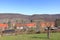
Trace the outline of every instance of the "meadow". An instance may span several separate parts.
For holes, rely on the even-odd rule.
[[[60,40],[60,33],[50,33],[50,39],[47,38],[47,33],[43,33],[39,34],[24,34],[16,35],[4,36],[0,37],[0,40]]]

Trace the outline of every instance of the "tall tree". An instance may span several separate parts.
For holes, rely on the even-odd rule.
[[[11,27],[11,23],[12,22],[8,21],[8,29],[12,28]]]

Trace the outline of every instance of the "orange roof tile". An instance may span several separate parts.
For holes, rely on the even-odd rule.
[[[2,28],[8,27],[8,24],[0,24],[0,27],[4,27]]]
[[[32,27],[36,26],[36,23],[29,23],[27,24],[26,25],[26,26],[31,27]]]

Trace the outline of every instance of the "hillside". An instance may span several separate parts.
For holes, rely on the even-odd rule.
[[[11,19],[16,18],[24,19],[33,20],[38,20],[42,19],[46,21],[55,21],[56,19],[60,19],[60,14],[48,15],[50,14],[45,14],[37,15],[39,14],[29,15],[18,14],[16,13],[17,14],[11,13],[7,14],[9,13],[2,13],[4,14],[0,14],[0,19],[4,19],[7,18]]]

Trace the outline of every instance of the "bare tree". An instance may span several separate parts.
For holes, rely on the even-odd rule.
[[[12,28],[11,27],[11,23],[12,22],[8,21],[8,29]]]

